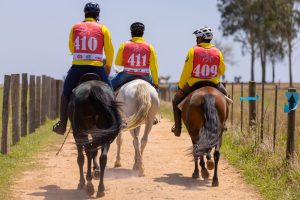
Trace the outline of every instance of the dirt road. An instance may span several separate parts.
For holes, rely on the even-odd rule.
[[[232,200],[237,199],[254,200],[262,198],[251,187],[244,182],[239,172],[228,164],[221,155],[221,160],[219,166],[219,178],[220,186],[216,188],[211,187],[211,183],[212,171],[210,171],[210,178],[207,182],[201,178],[197,180],[191,178],[193,170],[193,163],[191,157],[186,156],[186,151],[191,145],[189,137],[186,133],[182,137],[177,138],[170,133],[171,123],[166,120],[162,120],[159,124],[153,127],[144,155],[145,177],[138,177],[136,172],[132,171],[134,151],[130,134],[123,134],[124,141],[122,146],[121,159],[122,167],[117,169],[113,168],[116,152],[116,144],[112,143],[108,156],[108,164],[105,178],[106,194],[102,199],[142,200],[153,199],[184,199],[188,200],[192,199],[221,200]],[[13,185],[13,199],[31,200],[34,199],[59,200],[68,200],[93,199],[86,196],[84,190],[77,190],[79,175],[76,159],[76,151],[71,134],[63,150],[59,156],[55,156],[55,152],[48,152],[40,155],[40,160],[42,167],[33,171],[24,172],[23,176]],[[98,181],[93,181],[95,188],[98,186]]]

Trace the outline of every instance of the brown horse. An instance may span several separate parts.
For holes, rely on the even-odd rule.
[[[219,186],[217,171],[220,154],[219,150],[222,142],[222,134],[224,129],[224,125],[227,118],[228,111],[227,107],[227,101],[225,96],[215,88],[207,86],[199,89],[187,97],[187,100],[183,103],[182,112],[182,118],[185,125],[191,138],[193,145],[193,154],[195,163],[195,167],[194,172],[192,176],[194,178],[199,178],[198,159],[200,157],[201,174],[204,179],[208,179],[209,175],[208,169],[214,169],[214,174],[213,179],[212,186]],[[214,154],[214,161],[211,160],[210,152],[215,147]],[[205,166],[204,155],[207,159],[207,168]]]

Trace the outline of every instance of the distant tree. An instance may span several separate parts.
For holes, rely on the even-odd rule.
[[[233,36],[235,41],[242,43],[242,53],[245,54],[245,50],[249,52],[251,56],[251,80],[255,80],[254,66],[256,54],[256,42],[255,33],[258,25],[257,22],[257,16],[255,12],[254,4],[255,0],[219,0],[217,5],[219,10],[221,14],[221,23],[220,28],[223,32],[223,36],[227,37],[229,36]]]
[[[279,22],[277,28],[278,29],[281,35],[282,40],[286,45],[286,49],[288,54],[289,72],[289,83],[291,88],[293,85],[292,61],[293,45],[293,43],[296,38],[298,34],[298,30],[300,26],[300,13],[299,6],[300,0],[276,0],[280,9],[277,10],[278,21],[279,20],[280,20],[280,24]]]
[[[221,41],[219,40],[215,40],[214,43],[217,48],[220,49],[223,55],[224,60],[227,65],[229,64],[230,65],[234,65],[237,63],[234,60],[234,58],[232,46],[225,44]]]

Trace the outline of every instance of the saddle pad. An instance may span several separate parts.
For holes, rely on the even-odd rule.
[[[177,107],[182,111],[183,107],[184,104],[191,95],[194,95],[192,94],[196,91],[194,91],[191,93],[180,102]],[[232,104],[233,102],[232,98],[231,100],[228,96],[226,96],[223,94],[225,96],[227,104]]]

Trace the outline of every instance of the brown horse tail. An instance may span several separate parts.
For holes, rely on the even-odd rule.
[[[135,128],[139,126],[144,122],[148,115],[148,113],[151,107],[151,101],[150,92],[146,83],[139,83],[136,90],[136,99],[137,109],[135,113],[131,116],[129,118],[127,121],[127,127],[123,130],[130,130]]]
[[[219,140],[220,128],[220,124],[218,112],[215,105],[215,98],[213,95],[209,94],[205,94],[203,97],[201,106],[203,113],[204,125],[199,131],[199,139],[198,143],[194,146],[194,156],[201,156],[208,152],[208,150],[212,148],[218,144]]]

